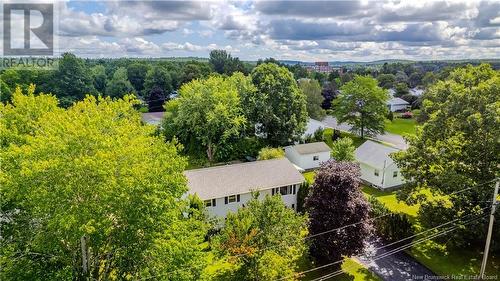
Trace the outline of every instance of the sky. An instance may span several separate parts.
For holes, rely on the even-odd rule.
[[[244,60],[253,60],[270,57],[285,60],[318,61],[370,61],[384,59],[401,59],[420,60],[500,58],[500,1],[427,1],[423,0],[403,1],[213,1],[71,1],[59,3],[59,18],[58,39],[60,52],[69,51],[83,57],[207,57],[212,49],[223,49]]]

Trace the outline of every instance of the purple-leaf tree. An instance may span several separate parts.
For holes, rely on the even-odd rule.
[[[316,235],[337,228],[341,229],[316,236],[311,239],[310,254],[320,265],[340,260],[345,256],[352,256],[362,252],[365,239],[371,234],[372,226],[369,217],[369,204],[361,192],[360,183],[360,169],[358,164],[350,162],[337,162],[333,160],[322,163],[315,177],[315,181],[306,200],[305,205],[310,217],[309,228],[309,235]]]

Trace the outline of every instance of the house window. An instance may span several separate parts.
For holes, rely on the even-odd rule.
[[[206,207],[215,207],[216,205],[216,199],[212,199],[210,200],[205,200],[204,202]]]
[[[287,195],[288,193],[288,186],[282,186],[284,187],[280,187],[280,194],[283,195]]]
[[[231,195],[226,197],[225,198],[225,204],[237,202],[239,202],[240,196],[238,195]]]
[[[295,204],[292,204],[292,209],[296,210],[295,209]]]
[[[374,175],[378,177],[379,175],[379,170],[374,170]]]
[[[396,171],[394,171],[393,174],[393,178],[396,178],[398,176],[398,172]]]
[[[296,194],[296,185],[293,185],[293,194]]]
[[[319,156],[315,155],[317,156],[313,156],[313,161],[315,161],[319,160]]]

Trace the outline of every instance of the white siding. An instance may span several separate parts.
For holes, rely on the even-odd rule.
[[[321,152],[310,154],[302,155],[297,153],[294,149],[290,147],[286,147],[285,150],[285,154],[288,159],[293,163],[298,166],[306,170],[318,168],[320,163],[326,161],[330,159],[330,152]],[[315,156],[317,156],[319,160],[314,160]]]
[[[375,168],[371,166],[364,163],[359,163],[361,170],[361,179],[381,189],[395,187],[404,184],[404,179],[403,179],[399,170],[395,164],[392,164],[384,169],[379,168]],[[397,177],[393,177],[393,172],[397,172]],[[374,175],[376,170],[378,170],[378,176]],[[382,182],[382,178],[384,179]]]
[[[208,214],[212,217],[216,217],[225,218],[228,212],[235,212],[241,207],[251,200],[253,194],[249,193],[240,194],[240,201],[231,203],[225,204],[225,197],[221,198],[216,198],[216,207],[212,206],[206,207]],[[295,194],[289,194],[281,196],[286,206],[292,208],[296,209],[297,203],[297,196],[300,185],[298,182],[295,186]],[[263,199],[267,195],[272,195],[272,189],[267,189],[265,190],[259,190],[259,199]],[[293,193],[293,186],[292,191]]]

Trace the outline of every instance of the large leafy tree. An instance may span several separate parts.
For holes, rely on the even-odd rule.
[[[331,160],[322,163],[316,174],[313,186],[305,202],[305,207],[310,216],[309,227],[310,236],[352,224],[354,225],[340,229],[342,230],[328,232],[311,238],[310,251],[311,256],[319,263],[327,263],[341,260],[343,256],[350,256],[358,254],[363,250],[365,240],[371,232],[372,227],[369,218],[369,205],[361,191],[360,184],[360,170],[358,164],[350,162],[338,162]]]
[[[128,79],[134,88],[137,94],[138,93],[142,93],[142,92],[144,88],[144,84],[146,77],[147,72],[149,71],[150,67],[149,65],[143,62],[135,62],[127,66],[127,75]]]
[[[103,65],[99,64],[91,68],[91,73],[92,75],[94,88],[99,92],[101,93],[105,93],[106,87],[107,77],[105,68]]]
[[[265,136],[270,145],[277,146],[282,146],[287,145],[296,140],[298,140],[305,130],[307,120],[306,97],[299,89],[296,82],[293,77],[292,73],[285,68],[272,63],[265,63],[256,67],[251,74],[256,90],[243,97],[243,103],[247,110],[248,114],[247,118],[256,126],[257,132]]]
[[[359,132],[363,139],[365,134],[370,135],[384,132],[384,121],[388,111],[386,103],[388,96],[387,92],[378,86],[376,80],[368,76],[357,76],[352,80],[341,87],[340,93],[334,102],[334,113],[339,123],[347,123],[351,125],[354,132]]]
[[[120,98],[128,94],[132,94],[136,91],[128,79],[127,73],[127,69],[123,67],[119,67],[114,73],[111,79],[107,82],[106,91],[106,95],[115,98]]]
[[[180,83],[182,84],[190,82],[191,80],[198,79],[206,78],[210,73],[210,68],[209,64],[201,62],[195,61],[190,61],[183,65],[180,77]]]
[[[331,157],[337,161],[354,161],[355,159],[355,146],[353,145],[353,141],[351,138],[345,137],[343,138],[337,139],[337,140],[333,142],[332,146]]]
[[[325,117],[326,113],[322,106],[324,99],[322,95],[322,89],[318,81],[313,79],[300,79],[298,83],[299,87],[306,96],[307,106],[307,110],[309,117],[317,120],[321,120]]]
[[[238,87],[233,83],[231,79],[213,76],[205,80],[194,80],[181,86],[179,98],[169,101],[165,106],[166,112],[163,127],[168,138],[176,136],[184,143],[188,143],[194,140],[200,143],[205,150],[209,161],[215,160],[218,149],[227,144],[235,138],[239,137],[245,128],[246,120],[242,112]]]
[[[209,57],[209,63],[214,71],[220,74],[224,74],[229,75],[233,74],[235,72],[245,72],[245,67],[243,63],[236,57],[233,58],[227,51],[223,50],[211,50]]]
[[[157,65],[150,69],[147,73],[145,77],[144,87],[143,91],[143,95],[148,101],[153,92],[159,92],[168,99],[169,96],[173,89],[172,86],[172,79],[170,74],[166,68],[159,65]]]
[[[205,234],[205,222],[182,215],[191,213],[187,203],[181,198],[187,190],[182,172],[187,162],[177,154],[176,146],[152,135],[154,128],[142,125],[139,114],[132,108],[136,102],[129,97],[119,100],[88,97],[66,110],[58,108],[54,97],[45,95],[35,96],[31,92],[24,96],[18,90],[13,97],[13,103],[0,107],[3,146],[0,153],[1,167],[0,175],[2,222],[2,238],[0,250],[1,280],[96,280],[149,278],[175,280],[198,280],[204,265],[200,246]],[[23,136],[9,139],[9,134]]]
[[[81,59],[70,53],[64,53],[58,63],[58,67],[52,78],[51,84],[53,88],[53,91],[60,101],[61,105],[65,107],[70,106],[73,102],[81,100],[87,95],[96,93],[91,72]]]
[[[289,280],[294,280],[294,274],[297,269],[297,262],[304,253],[306,248],[303,237],[307,234],[306,223],[306,217],[285,206],[280,196],[267,196],[262,200],[255,198],[249,201],[245,208],[241,208],[235,213],[229,213],[220,234],[213,239],[214,247],[221,257],[226,257],[231,266],[228,270],[217,276],[217,280],[274,280],[282,278]],[[257,197],[258,193],[253,195]]]
[[[423,224],[429,227],[469,214],[480,214],[489,211],[480,209],[488,205],[487,201],[491,201],[493,183],[480,186],[475,186],[489,181],[499,176],[500,144],[498,138],[500,134],[500,74],[488,65],[484,64],[476,67],[469,66],[454,70],[446,80],[438,82],[428,89],[424,97],[422,111],[425,117],[424,122],[415,135],[407,137],[408,149],[396,155],[395,159],[405,178],[412,179],[408,184],[406,192],[413,203],[418,202],[422,204],[419,215]],[[454,236],[453,242],[463,245],[474,242],[479,242],[484,239],[485,221],[478,221],[473,224],[450,234]],[[468,187],[472,188],[459,193],[449,194]],[[500,237],[500,228],[496,228],[496,237]],[[497,248],[500,249],[498,242],[494,242]],[[430,193],[435,196],[425,196]]]
[[[395,75],[382,73],[383,74],[378,75],[376,79],[377,79],[378,83],[379,86],[385,89],[389,89],[394,87],[394,84],[396,79]]]

